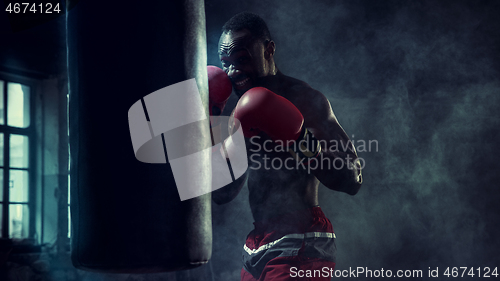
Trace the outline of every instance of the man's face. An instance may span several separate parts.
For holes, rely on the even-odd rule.
[[[255,87],[257,82],[257,78],[268,75],[268,62],[264,56],[264,45],[261,40],[254,38],[250,32],[246,29],[241,31],[231,31],[223,33],[219,41],[219,56],[222,64],[223,70],[227,73],[231,80],[234,88],[237,94],[241,95],[249,89]]]

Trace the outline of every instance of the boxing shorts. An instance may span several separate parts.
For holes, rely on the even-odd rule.
[[[312,219],[305,223],[297,224],[297,216],[292,214],[267,222],[254,222],[255,227],[247,237],[243,250],[243,261],[244,265],[241,274],[241,281],[288,280],[305,280],[318,281],[331,279],[328,273],[333,272],[335,265],[335,256],[336,252],[335,237],[331,223],[325,216],[320,207],[313,207],[306,210],[312,214]]]

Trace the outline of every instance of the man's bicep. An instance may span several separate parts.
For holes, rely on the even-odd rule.
[[[314,100],[311,101],[311,106],[306,110],[305,123],[306,128],[310,129],[311,131],[317,139],[322,141],[321,144],[323,149],[328,149],[332,150],[345,148],[344,150],[352,151],[349,149],[349,138],[338,121],[327,98],[322,93],[318,92],[312,95]]]
[[[334,119],[330,119],[320,123],[314,124],[310,127],[310,129],[314,136],[319,140],[322,147],[325,151],[333,152],[337,152],[342,151],[350,154],[355,152],[350,141],[348,136],[337,121]]]

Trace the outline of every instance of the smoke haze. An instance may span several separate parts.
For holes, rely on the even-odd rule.
[[[276,44],[276,62],[279,69],[287,75],[303,80],[327,96],[340,123],[353,140],[377,140],[379,151],[360,151],[358,155],[365,160],[364,183],[357,196],[337,193],[320,186],[320,204],[332,223],[337,234],[337,269],[361,266],[373,269],[422,269],[426,277],[428,267],[444,269],[448,266],[496,267],[499,261],[498,162],[500,86],[499,63],[500,1],[271,1],[206,1],[208,52],[208,64],[220,65],[217,54],[217,44],[222,24],[233,15],[242,11],[256,12],[266,20]],[[248,203],[248,193],[245,188],[235,201],[223,206],[214,206],[214,249],[212,263],[216,280],[238,280],[241,267],[240,252],[246,236],[253,226]]]

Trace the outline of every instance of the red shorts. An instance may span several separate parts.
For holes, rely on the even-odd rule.
[[[244,264],[241,274],[241,281],[288,280],[308,280],[312,281],[331,280],[335,264],[335,255],[336,251],[335,240],[335,235],[331,224],[319,207],[314,207],[307,210],[313,215],[312,220],[306,224],[298,225],[293,223],[297,221],[296,215],[289,215],[273,222],[263,223],[256,222],[254,230],[248,235],[243,251],[243,260]]]

